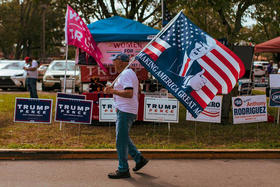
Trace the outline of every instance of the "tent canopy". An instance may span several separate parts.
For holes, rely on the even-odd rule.
[[[88,25],[88,27],[93,37],[96,42],[115,41],[147,41],[151,40],[151,35],[156,35],[159,31],[156,29],[147,26],[139,22],[121,17],[119,16],[115,16],[113,17],[97,21]]]
[[[255,51],[254,51],[255,53],[268,52],[275,52],[280,53],[280,37],[278,37],[273,39],[272,39],[262,43],[255,45]]]

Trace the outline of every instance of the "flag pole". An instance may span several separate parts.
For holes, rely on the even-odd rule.
[[[66,46],[66,55],[65,68],[64,81],[64,83],[63,92],[66,93],[66,82],[67,76],[66,78],[67,68],[68,54],[68,43]]]
[[[66,77],[67,67],[68,53],[68,44],[66,44],[66,55],[65,53],[66,57],[65,67],[64,82],[63,89],[63,93],[66,93]],[[60,132],[62,129],[62,123],[60,120]]]
[[[162,35],[175,21],[179,16],[182,11],[182,10],[166,25],[149,43],[137,54],[139,54],[145,50],[154,40]],[[127,69],[135,60],[135,57],[132,57],[129,62],[129,63],[123,70],[123,71]],[[111,87],[115,84],[116,81],[119,77],[121,73],[120,73],[114,81],[112,82]]]
[[[64,82],[63,89],[63,93],[66,93],[66,75],[67,69],[66,71],[67,67],[68,51],[68,43],[67,30],[68,14],[68,4],[67,7],[65,19],[65,44],[66,42],[65,57],[66,58],[65,67]],[[60,121],[60,132],[62,129],[62,121]],[[63,85],[59,86],[62,87],[62,86]]]

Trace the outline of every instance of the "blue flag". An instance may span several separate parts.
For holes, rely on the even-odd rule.
[[[173,19],[136,57],[136,58],[147,70],[151,72],[154,77],[185,106],[192,115],[196,118],[210,102],[217,93],[226,94],[230,92],[235,85],[238,79],[243,76],[245,70],[242,61],[231,51],[226,47],[203,31],[195,25],[181,12]]]

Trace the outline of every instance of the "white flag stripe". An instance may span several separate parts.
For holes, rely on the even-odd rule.
[[[228,88],[226,83],[222,77],[211,67],[204,61],[201,58],[197,59],[197,60],[202,67],[206,69],[206,71],[207,71],[221,84],[222,88],[222,93],[224,94],[228,93]]]
[[[216,45],[215,49],[223,55],[232,65],[237,71],[238,73],[238,77],[240,73],[240,67],[238,62],[229,54],[223,49],[217,45]]]
[[[208,87],[211,92],[215,95],[218,93],[218,89],[212,84],[213,83],[206,78],[208,77],[203,76],[202,77],[206,79],[207,83],[204,85]]]
[[[179,74],[181,76],[186,76],[184,75],[183,74],[184,69],[186,62],[187,64],[187,56],[186,52],[184,53],[183,64]],[[186,70],[186,72],[187,72],[187,71]]]
[[[171,47],[167,42],[159,38],[158,37],[155,41],[166,49]]]
[[[210,52],[210,54],[209,52],[206,56],[210,58],[213,62],[215,62],[216,65],[227,75],[231,82],[232,85],[232,89],[235,85],[236,83],[236,80],[232,73],[228,68],[228,67],[224,65],[224,63],[219,60],[215,55]]]
[[[211,100],[208,96],[204,91],[200,89],[201,90],[196,91],[196,92],[201,99],[207,104],[209,104]]]
[[[153,46],[151,45],[147,47],[148,49],[152,51],[155,55],[160,56],[162,52]]]

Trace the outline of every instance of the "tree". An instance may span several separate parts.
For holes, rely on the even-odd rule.
[[[13,53],[14,45],[16,42],[15,38],[16,39],[18,25],[18,21],[19,20],[15,19],[19,9],[18,3],[14,2],[9,3],[3,2],[0,5],[0,46],[1,50],[3,53],[5,58],[9,58]]]
[[[133,19],[141,22],[145,22],[152,26],[153,26],[160,22],[160,16],[158,17],[161,10],[161,5],[160,0],[153,1],[147,0],[104,0],[106,1],[100,0],[82,1],[78,0],[74,0],[69,4],[75,9],[81,11],[87,23],[90,23],[90,20],[95,19],[99,20],[111,17],[116,15],[125,17],[129,19]]]
[[[255,20],[256,19],[257,23],[252,29],[252,33],[254,33],[253,37],[252,38],[252,42],[257,44],[274,38],[280,36],[280,26],[279,22],[280,16],[280,2],[278,1],[269,0],[260,4],[255,7],[256,11],[255,12],[252,16]],[[278,66],[279,68],[280,54],[278,53],[273,53],[273,57],[276,62],[278,62]]]
[[[233,44],[243,39],[242,32],[243,27],[242,23],[246,17],[250,15],[253,11],[252,7],[256,6],[262,2],[267,0],[195,0],[191,1],[185,0],[177,1],[177,6],[184,8],[186,15],[197,25],[205,31],[215,38],[227,38],[229,43]]]

